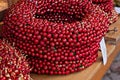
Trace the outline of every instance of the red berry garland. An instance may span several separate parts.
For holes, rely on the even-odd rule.
[[[82,50],[78,51],[80,50],[76,48],[76,53],[73,54],[72,52],[69,53],[65,52],[66,53],[64,57],[64,55],[56,54],[57,57],[52,57],[49,55],[50,56],[46,56],[48,55],[44,56],[44,59],[42,59],[38,57],[36,57],[28,56],[28,60],[30,65],[33,69],[32,72],[40,74],[52,74],[50,75],[57,74],[61,74],[59,75],[67,74],[80,71],[89,66],[96,61],[97,56],[98,56],[97,52],[98,52],[99,45],[98,44],[94,44],[89,50],[90,50],[92,51],[87,51],[88,46],[86,49],[85,47],[86,51],[85,50]],[[83,51],[83,53],[80,54],[80,52],[81,52]],[[62,59],[64,60],[59,60]],[[75,50],[74,48],[73,50]],[[64,49],[63,53],[64,51],[65,51]]]
[[[107,15],[109,20],[109,24],[111,24],[115,22],[118,18],[118,14],[117,13],[114,9],[114,7],[113,0],[92,0],[92,4],[93,3],[99,6],[102,10],[106,12],[106,16]]]
[[[67,74],[82,70],[87,67],[91,65],[92,63],[96,61],[97,56],[97,52],[99,48],[99,44],[101,40],[102,37],[104,36],[108,29],[108,19],[105,14],[99,7],[100,6],[93,5],[90,1],[86,0],[66,0],[68,1],[62,0],[40,0],[42,1],[36,0],[21,0],[10,8],[4,19],[4,25],[2,28],[2,36],[7,39],[10,43],[14,42],[16,47],[20,49],[26,54],[28,55],[28,59],[30,64],[33,69],[33,72],[41,74]]]
[[[114,9],[106,14],[108,14],[109,21],[110,23],[111,24],[117,21],[118,19],[118,14]]]
[[[113,4],[113,0],[109,0],[108,2],[98,4],[102,10],[106,11],[104,12],[109,12],[114,9]]]
[[[112,0],[92,0],[93,3],[104,3],[110,1],[114,1]]]
[[[30,74],[30,69],[27,62],[26,62],[25,58],[20,52],[16,50],[7,43],[4,41],[0,40],[0,80],[30,80],[30,76],[29,72]]]

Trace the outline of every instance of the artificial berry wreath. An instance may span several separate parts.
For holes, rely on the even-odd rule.
[[[67,74],[75,72],[82,70],[87,67],[94,63],[96,60],[98,55],[97,53],[99,48],[99,44],[103,36],[104,36],[108,29],[109,23],[108,16],[106,16],[106,14],[98,5],[94,5],[91,1],[87,0],[20,0],[8,10],[6,15],[5,16],[4,21],[4,25],[2,28],[2,36],[7,39],[10,43],[14,43],[16,47],[22,50],[27,56],[30,65],[33,69],[32,71],[39,74]]]

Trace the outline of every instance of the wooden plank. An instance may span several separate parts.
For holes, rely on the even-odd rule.
[[[119,18],[117,21],[118,22],[116,22],[109,27],[109,30],[114,30],[115,27],[117,30],[117,32],[111,31],[106,34],[105,38],[107,42],[113,44],[117,44],[117,43],[120,39],[120,15]]]
[[[90,80],[102,80],[102,78],[107,70],[108,70],[112,62],[119,52],[120,50],[120,41],[119,44],[116,45],[115,49],[112,53],[112,54],[109,55],[107,64],[104,66],[105,65],[100,65],[100,68],[99,69],[95,74]]]
[[[3,22],[0,22],[0,26],[4,25],[3,24]]]
[[[0,12],[8,8],[8,5],[7,0],[0,0]]]
[[[8,7],[8,5],[7,0],[0,0],[0,21],[2,21],[4,13],[5,13],[5,11]]]
[[[3,20],[5,12],[6,12],[6,10],[2,10],[4,11],[0,12],[0,22]]]
[[[1,36],[1,27],[3,24],[3,22],[0,22],[0,38]]]

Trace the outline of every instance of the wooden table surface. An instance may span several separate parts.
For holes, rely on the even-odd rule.
[[[7,0],[0,0],[0,12],[8,8],[8,5]]]
[[[117,22],[113,24],[111,25],[113,26],[110,26],[109,30],[114,30],[116,27],[116,31],[118,31],[114,33],[114,31],[112,31],[107,34],[106,33],[106,37],[104,37],[112,43],[115,44],[118,42],[119,42],[120,38],[119,34],[120,36],[120,27],[119,29],[120,25],[120,15],[119,18]]]

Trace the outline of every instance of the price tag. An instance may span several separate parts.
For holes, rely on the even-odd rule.
[[[120,7],[115,7],[116,12],[120,14]]]
[[[107,51],[105,41],[104,37],[103,37],[100,43],[100,46],[102,54],[103,60],[103,64],[106,65],[107,61]]]

